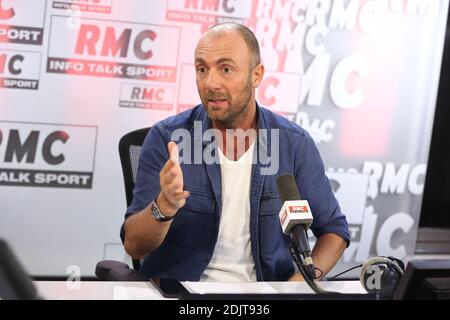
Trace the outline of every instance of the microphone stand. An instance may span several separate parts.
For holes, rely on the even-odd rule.
[[[306,269],[306,267],[303,261],[303,258],[299,252],[298,247],[298,246],[293,244],[292,237],[291,240],[289,244],[289,250],[293,259],[294,263],[295,263],[306,282],[313,291],[317,294],[341,294],[337,292],[328,291],[323,289],[318,286],[317,285],[313,278],[310,277]]]

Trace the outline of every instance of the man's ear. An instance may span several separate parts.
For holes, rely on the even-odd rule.
[[[258,88],[262,79],[264,75],[265,69],[263,64],[261,63],[255,67],[252,72],[252,84],[253,88]]]

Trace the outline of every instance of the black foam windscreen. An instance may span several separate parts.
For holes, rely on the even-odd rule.
[[[282,204],[286,201],[293,200],[301,200],[295,179],[293,175],[285,174],[287,175],[282,175],[277,178],[277,184],[278,190],[281,200]]]

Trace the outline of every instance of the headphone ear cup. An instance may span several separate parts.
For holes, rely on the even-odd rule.
[[[379,295],[380,298],[388,298],[392,297],[403,275],[404,270],[403,263],[404,262],[398,263],[398,259],[391,257],[375,257],[368,260],[362,267],[360,275],[360,279],[361,283],[367,292]]]
[[[387,264],[387,269],[384,273],[382,279],[382,284],[380,294],[380,298],[392,298],[400,282],[400,281],[404,274],[404,265],[402,261],[393,257],[388,257],[389,260]]]
[[[373,257],[366,261],[363,265],[361,269],[360,276],[360,281],[365,290],[369,293],[379,294],[381,289],[384,270],[384,266],[388,263],[388,259],[384,257]]]
[[[391,256],[389,256],[388,259],[390,259],[393,267],[394,267],[401,276],[403,276],[405,270],[405,266],[402,260],[396,258]]]
[[[403,273],[400,269],[396,263],[389,262],[386,269],[383,273],[381,283],[380,298],[391,298],[394,294],[398,286],[403,275]]]

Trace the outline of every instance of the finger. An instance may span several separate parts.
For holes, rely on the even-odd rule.
[[[186,199],[189,195],[189,192],[187,191],[183,191],[171,196],[165,195],[163,196],[166,198],[170,205],[176,208],[179,208],[183,207],[186,201]]]
[[[179,209],[184,206],[186,202],[186,198],[182,198],[178,200],[173,201],[175,202],[174,205],[175,207]]]
[[[168,194],[172,196],[173,195],[179,192],[183,191],[183,185],[179,183],[172,183],[164,186],[164,191]]]
[[[172,168],[160,177],[161,181],[166,185],[170,184],[174,181],[176,181],[182,183],[183,179],[182,180],[182,176],[179,170],[176,170],[176,168]]]
[[[175,164],[179,164],[179,151],[176,143],[171,141],[171,142],[168,143],[168,148],[170,160]]]
[[[167,160],[165,164],[161,170],[160,173],[160,177],[165,176],[169,170],[173,168],[174,167],[174,163],[170,159],[168,160]]]
[[[175,178],[175,174],[171,171],[166,172],[164,175],[161,176],[161,181],[166,185],[170,184],[174,179]]]
[[[189,191],[182,191],[180,192],[176,192],[173,197],[174,199],[178,201],[184,199],[188,198],[190,194]]]
[[[181,189],[178,191],[172,190],[164,192],[164,196],[171,202],[175,201],[179,201],[188,197],[189,197],[190,193]]]

